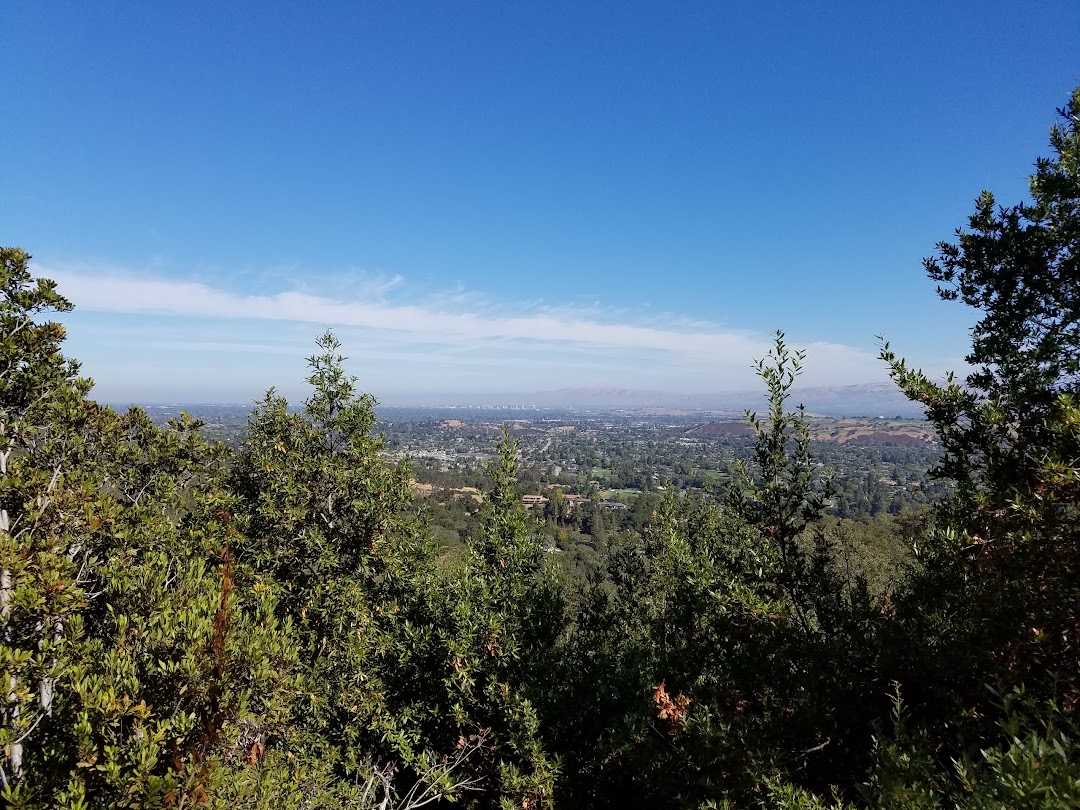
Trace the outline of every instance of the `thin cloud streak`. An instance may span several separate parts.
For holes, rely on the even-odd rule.
[[[592,320],[575,310],[545,310],[539,313],[506,317],[408,304],[360,301],[341,302],[292,290],[271,295],[241,295],[196,282],[116,276],[94,276],[40,267],[40,274],[56,279],[62,292],[84,310],[133,314],[154,314],[187,317],[305,322],[399,332],[425,340],[456,341],[523,340],[583,344],[611,348],[659,350],[690,355],[721,355],[745,359],[762,351],[768,344],[751,335],[737,330],[676,329]]]
[[[311,345],[296,342],[303,323],[333,328],[348,346],[362,346],[365,360],[387,362],[388,376],[404,382],[404,369],[440,365],[486,369],[490,379],[510,383],[525,362],[533,369],[594,370],[587,379],[621,379],[632,385],[670,385],[681,390],[714,388],[721,377],[751,381],[750,363],[765,356],[772,343],[769,335],[672,317],[604,310],[598,306],[578,308],[525,304],[500,304],[460,290],[418,302],[401,300],[408,292],[400,276],[378,279],[364,290],[365,297],[336,300],[295,289],[269,294],[250,294],[222,289],[200,282],[80,266],[56,268],[37,266],[36,273],[57,280],[59,291],[76,304],[77,312],[119,316],[107,331],[126,332],[145,347],[188,352],[307,356]],[[836,343],[816,342],[808,345],[806,384],[855,383],[884,378],[882,366],[869,352]],[[384,297],[392,289],[395,301]]]

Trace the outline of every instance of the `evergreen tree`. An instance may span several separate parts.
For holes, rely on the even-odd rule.
[[[250,417],[247,437],[230,474],[242,536],[235,547],[237,584],[253,590],[265,590],[275,595],[277,619],[292,626],[299,652],[300,682],[289,732],[281,742],[288,753],[294,801],[308,801],[314,789],[324,806],[352,806],[381,795],[369,787],[402,768],[406,772],[385,784],[386,796],[408,793],[422,774],[434,774],[432,755],[424,748],[421,731],[438,701],[429,694],[440,663],[429,660],[431,623],[429,609],[430,555],[411,506],[410,473],[405,465],[390,466],[380,458],[381,440],[374,433],[374,398],[357,392],[354,378],[345,373],[337,339],[327,332],[319,341],[320,353],[309,359],[312,394],[297,412],[271,390]]]
[[[486,788],[505,807],[523,807],[535,810],[552,805],[558,763],[546,747],[541,710],[546,705],[556,712],[563,709],[550,703],[553,658],[562,626],[562,606],[555,571],[546,559],[542,543],[517,492],[517,445],[505,427],[497,458],[488,469],[493,484],[485,503],[485,516],[481,533],[468,539],[468,559],[459,577],[451,583],[445,601],[450,614],[442,626],[443,639],[452,665],[445,684],[451,701],[450,716],[463,729],[488,729],[490,750]]]
[[[288,677],[290,650],[262,596],[236,593],[231,582],[227,504],[217,485],[222,449],[209,447],[198,435],[198,424],[184,418],[162,431],[137,410],[120,416],[86,398],[91,385],[59,351],[65,332],[58,324],[36,320],[41,313],[71,309],[50,281],[32,279],[25,251],[3,248],[0,311],[0,592],[0,678],[5,686],[2,777],[4,802],[16,807],[155,807],[198,803],[225,806],[217,790],[261,757],[263,733],[279,719],[278,685]]]
[[[988,677],[988,668],[1011,684],[1055,672],[1063,677],[1058,688],[1077,689],[1080,636],[1080,543],[1077,536],[1080,459],[1080,263],[1080,87],[1060,114],[1063,122],[1050,132],[1055,158],[1038,160],[1030,185],[1032,202],[998,208],[990,192],[982,192],[966,231],[958,230],[955,243],[940,242],[937,255],[926,260],[927,273],[941,284],[939,294],[947,300],[960,300],[981,312],[967,361],[975,367],[963,386],[951,377],[941,386],[909,367],[885,345],[882,354],[903,391],[926,406],[927,416],[940,434],[945,453],[936,475],[954,479],[958,486],[940,521],[948,530],[923,547],[926,609],[937,603],[934,622],[951,639],[942,646],[952,652],[939,662],[955,670],[934,682]],[[940,633],[927,626],[926,644]],[[955,613],[955,619],[940,625],[941,616]]]

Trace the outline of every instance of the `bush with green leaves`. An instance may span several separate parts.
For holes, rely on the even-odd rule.
[[[467,540],[468,554],[456,577],[444,585],[443,601],[447,614],[438,631],[451,664],[444,686],[451,702],[448,715],[458,725],[478,726],[489,731],[490,786],[505,807],[539,808],[552,806],[558,762],[546,739],[542,713],[548,696],[563,622],[563,608],[554,566],[546,553],[537,526],[522,505],[516,486],[518,445],[505,428],[496,459],[489,467],[492,486],[485,499],[482,531]],[[566,708],[546,703],[547,707],[558,712]]]
[[[1031,669],[1075,668],[1080,629],[1075,608],[1080,602],[1076,506],[1080,476],[1080,404],[1080,205],[1080,88],[1076,90],[1050,135],[1055,157],[1038,161],[1030,183],[1032,202],[999,208],[989,191],[979,196],[967,230],[957,230],[956,241],[939,243],[937,256],[925,260],[929,275],[940,283],[939,293],[945,300],[960,300],[980,312],[967,362],[975,368],[963,385],[951,378],[941,386],[910,367],[885,345],[882,353],[899,385],[910,397],[924,404],[945,448],[939,474],[957,481],[956,497],[949,503],[945,523],[954,533],[938,537],[946,547],[926,551],[957,561],[971,587],[955,595],[971,602],[968,610],[985,618],[1024,615],[1025,623],[992,621],[984,642],[1006,654],[995,669],[1022,677]]]
[[[694,806],[703,801],[750,800],[773,769],[851,774],[858,765],[850,747],[853,727],[868,741],[875,708],[864,689],[878,674],[862,659],[875,642],[880,616],[863,586],[843,574],[822,531],[808,547],[804,538],[819,523],[828,489],[810,455],[807,426],[802,409],[788,407],[791,388],[800,371],[802,355],[789,349],[781,333],[771,354],[758,365],[771,401],[765,419],[748,414],[756,434],[755,463],[723,500],[710,494],[668,495],[659,505],[645,534],[609,544],[605,569],[596,576],[576,615],[567,648],[564,704],[576,707],[560,723],[560,744],[566,753],[570,801],[591,806],[624,806],[646,801],[658,806]]]
[[[955,242],[942,242],[924,265],[943,299],[962,301],[980,312],[967,362],[975,369],[962,383],[952,376],[939,384],[908,365],[884,343],[881,354],[904,393],[922,404],[945,449],[935,475],[955,482],[954,495],[940,504],[927,531],[917,540],[913,563],[888,608],[879,643],[858,657],[877,656],[880,674],[896,680],[906,699],[904,710],[896,698],[891,735],[881,718],[865,784],[842,786],[852,806],[919,808],[1074,807],[1080,802],[1080,783],[1075,765],[1076,709],[1080,702],[1080,514],[1077,510],[1080,449],[1080,307],[1078,301],[1080,226],[1080,88],[1076,89],[1050,136],[1055,158],[1038,160],[1030,184],[1031,202],[999,208],[990,192],[982,192],[966,230],[957,230]],[[807,792],[784,773],[771,781],[771,806],[790,808],[841,807],[825,791]]]
[[[137,408],[122,416],[87,399],[90,384],[59,351],[65,333],[58,324],[36,320],[41,313],[71,309],[50,282],[31,279],[25,252],[4,248],[0,286],[0,418],[2,485],[0,515],[0,678],[5,686],[2,777],[4,802],[13,807],[152,807],[199,803],[223,807],[229,803],[212,797],[261,756],[264,736],[279,728],[283,717],[282,691],[290,683],[295,653],[267,595],[238,593],[232,584],[230,544],[235,540],[221,486],[222,448],[209,446],[198,435],[199,424],[184,419],[159,429]]]
[[[1055,157],[1038,160],[1030,184],[1031,202],[1000,208],[988,191],[979,196],[966,230],[957,230],[955,242],[942,242],[925,264],[943,299],[962,301],[979,312],[968,362],[974,369],[963,384],[951,377],[939,385],[897,357],[886,343],[882,351],[894,378],[910,398],[921,402],[941,438],[945,452],[937,474],[956,481],[956,494],[939,509],[938,530],[924,539],[919,550],[919,567],[897,609],[908,645],[909,674],[902,680],[912,713],[935,717],[973,711],[986,722],[996,714],[986,703],[985,682],[1025,687],[1030,693],[1074,707],[1080,697],[1080,516],[1077,506],[1080,476],[1080,298],[1080,88],[1076,89],[1050,136]],[[970,731],[995,739],[995,725]]]

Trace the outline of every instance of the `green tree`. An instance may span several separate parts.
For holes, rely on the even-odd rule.
[[[81,536],[77,522],[86,512],[76,495],[80,489],[77,470],[82,460],[83,438],[77,430],[63,430],[84,421],[82,399],[91,384],[77,377],[78,367],[60,354],[65,329],[57,323],[34,320],[42,312],[71,310],[72,305],[56,292],[54,283],[30,277],[28,253],[14,247],[0,250],[0,472],[0,648],[0,680],[6,695],[0,740],[5,754],[0,780],[11,798],[19,795],[27,780],[27,758],[37,752],[44,730],[39,727],[53,715],[58,680],[63,679],[70,664],[70,648],[80,634],[78,619],[84,598],[78,580],[81,561],[92,553]]]
[[[963,386],[951,376],[941,385],[909,367],[885,343],[882,353],[900,387],[923,406],[942,439],[944,455],[936,474],[957,481],[956,495],[948,504],[941,522],[949,530],[924,547],[926,596],[936,593],[965,607],[946,631],[966,637],[968,643],[951,645],[967,655],[953,662],[965,677],[990,667],[1013,684],[1038,671],[1076,673],[1080,631],[1080,545],[1077,541],[1080,443],[1080,257],[1080,87],[1072,95],[1050,137],[1055,157],[1038,159],[1030,184],[1031,202],[999,208],[990,192],[981,193],[967,230],[957,230],[955,242],[942,242],[924,265],[943,299],[961,301],[981,312],[968,361],[974,368]],[[943,614],[955,609],[939,603]]]
[[[909,701],[901,724],[898,698],[894,740],[878,743],[865,796],[872,806],[1074,806],[1077,785],[1069,754],[1076,738],[1075,710],[1080,703],[1080,544],[1077,499],[1080,476],[1080,408],[1077,401],[1080,364],[1077,249],[1080,231],[1080,88],[1075,90],[1050,135],[1055,157],[1038,160],[1030,184],[1031,202],[999,208],[990,192],[981,193],[966,230],[957,230],[955,241],[940,243],[924,264],[944,300],[959,300],[980,312],[968,361],[974,368],[963,384],[951,375],[941,384],[910,367],[884,343],[881,355],[907,396],[922,403],[943,444],[944,455],[934,475],[955,480],[955,493],[940,506],[930,530],[917,539],[915,565],[908,583],[898,592],[888,636],[880,651]],[[1026,718],[1020,723],[1009,696],[1026,694]]]
[[[67,675],[64,703],[70,725],[56,735],[71,747],[57,764],[71,768],[67,786],[53,800],[71,807],[153,807],[188,804],[222,807],[259,803],[260,793],[246,772],[258,769],[271,741],[283,733],[295,684],[296,654],[287,629],[276,620],[272,593],[235,587],[232,549],[239,539],[231,518],[231,500],[222,488],[223,446],[208,446],[198,433],[200,424],[184,416],[160,429],[139,409],[121,415],[100,411],[93,472],[98,494],[96,511],[81,530],[99,538],[96,564],[83,557],[84,605],[81,642]]]
[[[208,446],[198,435],[199,424],[184,418],[163,431],[137,410],[120,416],[86,398],[91,385],[59,351],[65,332],[58,324],[36,320],[42,313],[72,308],[49,281],[32,279],[25,251],[3,248],[0,311],[0,672],[6,692],[3,704],[3,799],[13,807],[150,807],[198,803],[225,806],[219,790],[260,758],[262,741],[280,719],[277,687],[288,678],[290,650],[262,596],[236,593],[231,584],[227,503],[218,486],[223,449]]]
[[[818,471],[810,453],[809,429],[803,405],[789,411],[788,402],[792,386],[801,374],[805,353],[788,347],[783,332],[778,331],[770,355],[757,362],[757,373],[765,384],[769,406],[766,420],[749,410],[746,417],[756,433],[753,471],[741,468],[729,495],[731,508],[762,533],[767,549],[774,555],[777,581],[785,591],[792,609],[805,629],[810,629],[813,593],[820,591],[820,584],[807,574],[812,561],[800,546],[799,539],[810,525],[821,518],[831,487],[818,481]]]
[[[571,766],[566,785],[574,802],[596,806],[699,806],[703,801],[748,800],[760,789],[762,776],[779,767],[803,768],[816,753],[814,772],[849,776],[854,764],[847,748],[834,757],[830,747],[856,725],[866,726],[863,665],[853,666],[868,647],[865,592],[840,577],[828,542],[806,545],[802,536],[819,519],[827,491],[810,456],[808,430],[801,408],[789,409],[790,388],[799,373],[801,358],[778,335],[774,351],[757,366],[769,393],[768,418],[747,414],[756,432],[754,461],[728,499],[670,492],[660,501],[641,535],[628,534],[610,545],[603,574],[595,578],[574,620],[566,663],[564,704],[576,707],[559,724],[561,744]]]
[[[450,716],[460,729],[490,729],[491,754],[483,785],[506,807],[551,807],[558,764],[546,745],[542,711],[545,705],[555,711],[563,709],[551,702],[551,677],[556,646],[563,625],[563,609],[554,567],[547,561],[541,540],[516,488],[518,444],[504,427],[497,458],[488,469],[493,484],[484,504],[484,519],[481,531],[468,539],[468,557],[463,571],[448,587],[445,600],[450,616],[439,625],[452,668],[446,679],[446,689],[451,701]]]
[[[278,620],[291,624],[298,645],[301,682],[290,731],[281,744],[291,754],[289,783],[295,787],[294,801],[309,801],[314,786],[323,785],[323,806],[359,806],[382,774],[407,769],[387,790],[406,794],[420,775],[437,773],[421,732],[438,700],[430,695],[443,663],[430,660],[430,606],[431,554],[412,507],[409,468],[385,463],[379,455],[383,443],[375,433],[374,398],[357,392],[355,380],[344,371],[339,341],[328,332],[319,341],[320,352],[309,359],[311,394],[301,410],[291,410],[286,400],[270,391],[249,419],[248,434],[229,476],[237,500],[236,517],[242,533],[235,546],[237,585],[274,594]],[[435,791],[449,790],[452,784],[444,782]]]

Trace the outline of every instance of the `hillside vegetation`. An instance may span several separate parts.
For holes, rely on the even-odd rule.
[[[1065,808],[1080,806],[1077,712],[1080,708],[1080,402],[1080,88],[1050,135],[1054,156],[1037,162],[1029,203],[1003,208],[985,191],[967,225],[925,262],[941,296],[976,308],[969,379],[934,383],[882,344],[882,356],[899,388],[925,408],[931,432],[869,420],[848,425],[830,440],[847,444],[877,433],[942,447],[936,474],[954,485],[930,515],[881,522],[881,536],[825,514],[834,495],[810,451],[815,422],[788,401],[803,358],[780,335],[759,369],[769,408],[749,417],[751,460],[717,491],[650,494],[623,529],[595,541],[590,563],[571,577],[547,550],[546,526],[521,504],[516,441],[505,429],[482,494],[461,486],[459,503],[481,511],[453,555],[435,543],[419,507],[413,470],[385,459],[371,399],[343,370],[338,341],[328,332],[309,361],[309,396],[299,409],[271,391],[255,406],[238,450],[208,442],[188,415],[159,427],[139,408],[120,414],[91,400],[91,384],[62,352],[64,329],[48,317],[73,307],[50,281],[32,277],[24,250],[0,249],[0,799],[15,808],[355,808],[484,807]]]

